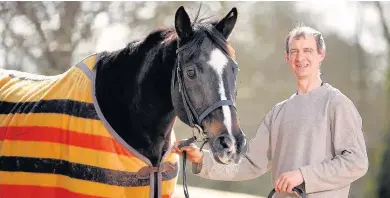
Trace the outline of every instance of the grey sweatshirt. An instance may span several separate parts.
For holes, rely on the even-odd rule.
[[[204,153],[203,164],[199,173],[194,173],[201,177],[214,180],[236,181],[253,179],[262,175],[271,169],[273,182],[282,173],[299,169],[303,175],[304,183],[298,187],[306,191],[308,198],[348,198],[350,184],[365,174],[368,168],[368,161],[364,136],[362,130],[362,120],[356,108],[350,99],[328,83],[324,83],[324,85],[315,89],[308,93],[293,95],[286,100],[275,105],[263,119],[253,139],[249,141],[248,157],[258,166],[252,166],[245,157],[239,164],[223,165],[217,163],[210,152],[205,149]],[[296,196],[289,194],[277,194],[273,197],[285,198]]]

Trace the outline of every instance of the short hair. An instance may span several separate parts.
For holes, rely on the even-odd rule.
[[[316,41],[318,54],[319,53],[323,50],[326,51],[326,47],[324,39],[322,33],[315,29],[311,27],[305,25],[301,23],[302,24],[299,24],[289,32],[286,38],[285,47],[285,51],[288,55],[289,51],[289,45],[291,38],[298,38],[302,37],[304,38],[309,35],[314,36]]]

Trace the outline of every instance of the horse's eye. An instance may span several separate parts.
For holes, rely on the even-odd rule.
[[[192,69],[188,69],[187,72],[187,76],[191,78],[194,78],[196,75],[195,70],[191,68]]]

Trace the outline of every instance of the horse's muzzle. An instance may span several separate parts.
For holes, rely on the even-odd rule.
[[[242,151],[246,150],[246,141],[245,137],[240,137],[238,138],[227,133],[224,133],[214,139],[211,143],[211,145],[214,155],[215,160],[220,163],[223,164],[228,164],[232,162],[238,163],[241,158],[241,155]]]

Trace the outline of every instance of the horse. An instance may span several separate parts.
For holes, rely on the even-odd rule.
[[[198,20],[199,11],[193,23],[182,5],[176,11],[174,19],[174,27],[155,29],[143,38],[129,42],[125,47],[111,52],[103,51],[89,55],[63,73],[53,76],[46,76],[11,70],[0,70],[0,197],[151,197],[172,197],[179,172],[179,156],[171,151],[175,137],[173,127],[177,118],[194,129],[194,137],[203,137],[202,141],[207,142],[216,161],[222,164],[237,163],[247,150],[246,137],[239,124],[236,106],[236,81],[239,70],[234,51],[228,39],[235,26],[238,13],[236,8],[232,8],[224,18],[214,21]]]

